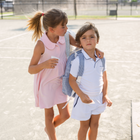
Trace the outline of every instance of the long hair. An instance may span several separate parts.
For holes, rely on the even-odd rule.
[[[37,41],[37,39],[41,37],[43,32],[42,30],[41,23],[42,12],[39,11],[37,12],[36,13],[33,17],[34,18],[29,19],[27,26],[28,27],[27,30],[30,30],[28,31],[33,30],[34,30],[34,32],[32,36],[32,40],[36,39],[34,40]]]
[[[48,27],[50,27],[54,28],[61,23],[62,25],[63,26],[66,22],[67,24],[68,19],[66,13],[58,9],[52,9],[43,14],[42,12],[38,11],[34,16],[34,17],[29,20],[27,26],[29,27],[26,29],[30,30],[34,30],[34,32],[32,38],[33,39],[35,39],[35,41],[42,36],[43,30],[42,32],[41,20],[42,14],[43,16],[43,21],[42,21],[44,29],[46,30],[44,31],[48,31]]]

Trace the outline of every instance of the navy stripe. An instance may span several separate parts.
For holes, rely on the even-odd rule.
[[[78,102],[79,96],[78,96],[74,105],[74,108]]]

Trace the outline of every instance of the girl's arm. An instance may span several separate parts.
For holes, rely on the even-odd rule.
[[[81,48],[80,44],[76,42],[74,38],[69,34],[70,43],[71,45],[76,47]],[[96,47],[95,50],[98,58],[100,58],[100,59],[104,57],[104,53],[98,49]]]
[[[99,49],[95,48],[96,53],[98,58],[102,59],[104,56],[104,52],[100,51]]]
[[[38,64],[39,60],[40,60],[41,56],[44,52],[44,45],[42,41],[38,41],[35,47],[32,58],[31,59],[28,69],[28,72],[31,74],[35,74],[39,72],[45,68],[53,68],[51,69],[55,68],[56,64],[57,62],[58,64],[58,60],[56,59],[50,59],[42,63]]]
[[[71,45],[76,47],[81,48],[80,44],[76,42],[74,38],[72,38],[74,37],[69,34],[70,43]]]
[[[69,83],[72,88],[81,99],[83,103],[90,103],[93,101],[87,96],[89,95],[84,94],[80,89],[76,81],[76,78],[74,77],[70,74],[69,77]]]
[[[112,105],[112,101],[109,99],[107,95],[108,87],[107,73],[108,72],[104,71],[103,76],[103,83],[104,81],[103,87],[103,91],[102,89],[103,95],[103,103],[107,102],[106,103],[108,104],[106,105],[110,107]]]

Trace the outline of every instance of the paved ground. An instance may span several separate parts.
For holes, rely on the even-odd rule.
[[[99,30],[101,38],[98,46],[97,47],[101,50],[105,52],[105,56],[107,60],[107,69],[109,84],[109,96],[113,102],[113,106],[111,108],[107,108],[105,112],[101,116],[99,129],[98,140],[131,140],[131,125],[131,102],[139,104],[140,100],[140,20],[128,20],[130,19],[122,20],[118,19],[118,20],[70,20],[68,26],[72,31],[76,32],[81,25],[87,21],[93,22]],[[44,128],[44,111],[38,108],[34,108],[33,83],[33,75],[28,74],[27,70],[32,53],[35,43],[31,41],[32,32],[25,31],[27,22],[26,20],[1,20],[0,23],[0,79],[0,107],[0,140],[49,140],[43,130]],[[77,133],[79,126],[79,122],[70,118],[67,122],[60,126],[56,129],[58,140],[77,140]],[[136,129],[139,131],[140,128],[138,123],[135,121]],[[59,113],[58,112],[56,106],[55,108],[55,114]],[[70,103],[70,111],[72,108],[72,100]],[[140,114],[137,113],[138,117]]]

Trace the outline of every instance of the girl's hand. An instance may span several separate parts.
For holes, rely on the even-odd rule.
[[[83,93],[80,97],[83,103],[92,103],[94,101],[90,99],[88,95],[84,94]]]
[[[46,61],[45,62],[45,68],[50,69],[54,69],[58,62],[58,59],[52,58],[54,59],[50,59]]]
[[[103,96],[103,103],[107,102],[106,103],[108,104],[106,105],[110,107],[112,105],[112,101],[106,96]]]
[[[103,52],[96,48],[96,53],[98,58],[102,59],[104,56],[104,52]]]

